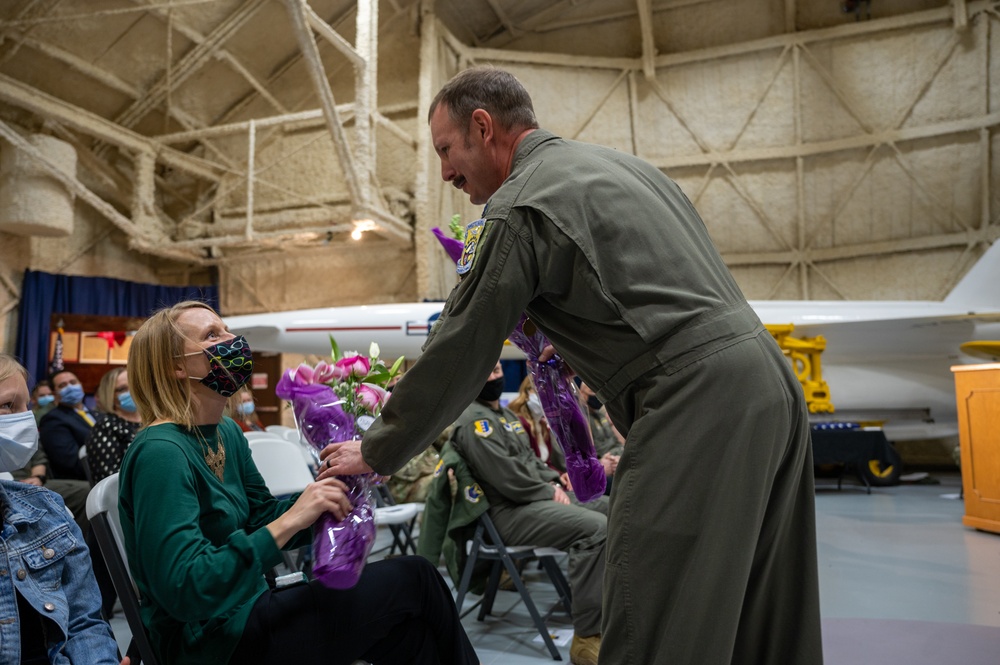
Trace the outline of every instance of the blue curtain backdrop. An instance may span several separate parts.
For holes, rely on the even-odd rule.
[[[50,334],[50,318],[53,313],[93,315],[147,317],[156,310],[186,300],[201,300],[218,310],[218,286],[199,286],[177,287],[138,283],[109,278],[59,275],[27,270],[25,273],[20,304],[16,353],[28,370],[33,382],[46,377]]]

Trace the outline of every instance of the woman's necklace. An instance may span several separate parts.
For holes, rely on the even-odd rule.
[[[197,426],[194,430],[203,450],[204,458],[209,468],[222,483],[224,479],[224,470],[226,458],[226,453],[224,445],[218,430],[216,430],[216,440],[217,446],[214,452]]]

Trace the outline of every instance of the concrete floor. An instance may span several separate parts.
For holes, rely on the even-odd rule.
[[[848,480],[841,491],[824,487],[830,481],[819,479],[816,497],[825,665],[929,665],[933,664],[996,665],[1000,656],[1000,535],[976,531],[962,526],[963,502],[957,498],[961,482],[958,473],[931,473],[940,484],[903,485],[876,489],[869,495]],[[463,622],[484,665],[539,665],[552,661],[541,643],[533,641],[538,634],[516,593],[500,592],[492,616],[478,623],[474,610]],[[543,613],[556,606],[555,592],[538,571],[529,571],[530,589]],[[551,629],[572,630],[568,616],[557,608],[547,622]],[[119,613],[111,623],[124,649],[129,637],[127,625]],[[564,661],[568,663],[568,646],[560,648]],[[466,610],[479,598],[466,600]]]

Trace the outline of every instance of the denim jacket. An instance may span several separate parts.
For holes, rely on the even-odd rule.
[[[44,488],[0,479],[0,499],[3,505],[0,527],[0,663],[18,663],[21,651],[16,589],[39,614],[52,620],[58,630],[47,631],[46,642],[50,662],[56,665],[119,665],[117,646],[109,625],[100,617],[101,597],[93,572],[90,556],[79,527],[70,517],[60,496]]]

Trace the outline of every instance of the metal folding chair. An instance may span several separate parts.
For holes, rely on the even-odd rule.
[[[526,588],[514,561],[537,559],[553,584],[566,612],[571,612],[571,592],[570,587],[555,558],[566,553],[554,548],[529,546],[509,546],[505,545],[488,513],[483,513],[478,519],[475,531],[470,543],[469,550],[456,596],[456,605],[461,613],[465,596],[468,592],[476,563],[481,560],[493,560],[492,568],[477,618],[480,622],[491,612],[499,585],[502,568],[508,572],[549,652],[554,660],[562,660],[561,656],[553,641],[544,621]]]

